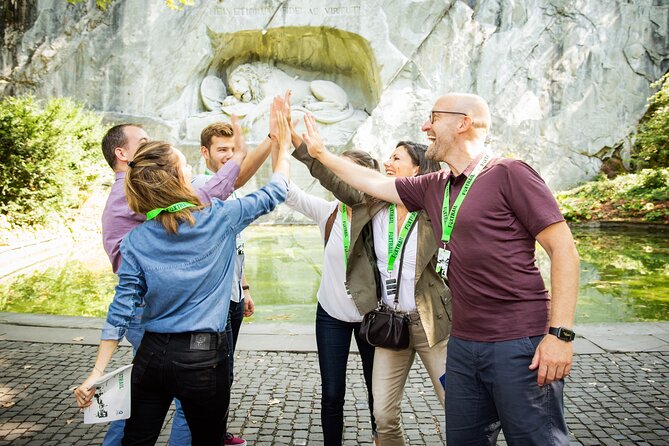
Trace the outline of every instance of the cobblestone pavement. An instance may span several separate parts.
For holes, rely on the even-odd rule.
[[[669,445],[669,360],[664,353],[652,353],[607,353],[578,355],[566,392],[567,422],[572,433],[572,445]],[[0,341],[0,445],[35,445],[100,444],[107,425],[82,425],[82,416],[74,404],[71,389],[84,378],[95,356],[96,346],[34,343],[15,341]],[[320,445],[323,441],[319,417],[320,383],[316,353],[240,351],[235,362],[239,371],[232,395],[230,431],[243,434],[250,445]],[[403,408],[403,420],[411,445],[443,445],[443,411],[430,387],[427,375],[418,361],[410,373]],[[360,361],[357,354],[352,353],[345,410],[345,445],[371,445],[371,433]],[[130,361],[131,349],[122,347],[110,366],[114,367]],[[167,444],[171,412],[158,444]]]

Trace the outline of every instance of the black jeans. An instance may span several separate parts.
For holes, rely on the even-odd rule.
[[[316,336],[322,385],[321,418],[325,446],[341,446],[344,423],[343,418],[343,409],[345,400],[347,367],[352,334],[354,336],[361,356],[364,377],[368,393],[368,401],[373,433],[377,432],[373,412],[372,379],[372,369],[374,357],[374,347],[359,337],[360,323],[353,323],[341,321],[329,315],[319,304],[317,308],[316,319]]]
[[[225,333],[209,333],[197,336],[195,343],[191,333],[165,334],[146,332],[133,362],[132,379],[131,417],[127,420],[122,445],[154,445],[159,435],[166,415],[173,398],[179,398],[191,432],[193,446],[220,444],[225,433],[225,424],[223,420],[230,400],[228,345]]]

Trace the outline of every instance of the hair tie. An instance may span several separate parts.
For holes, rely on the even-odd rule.
[[[136,166],[136,163],[133,161],[128,161],[128,164],[127,162],[128,167],[132,168]]]

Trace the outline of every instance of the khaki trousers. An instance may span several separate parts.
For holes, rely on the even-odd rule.
[[[444,404],[444,389],[439,379],[445,372],[447,338],[430,348],[420,319],[410,322],[410,344],[408,348],[401,350],[394,350],[377,347],[375,352],[372,379],[372,386],[374,401],[374,414],[377,426],[377,430],[382,446],[405,446],[404,432],[401,421],[401,404],[405,383],[417,352],[429,374],[435,391],[443,407]]]

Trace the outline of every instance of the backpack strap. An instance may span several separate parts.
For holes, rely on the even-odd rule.
[[[326,246],[330,237],[331,231],[339,209],[339,205],[338,204],[332,213],[329,217],[326,223],[324,237],[324,246]]]

